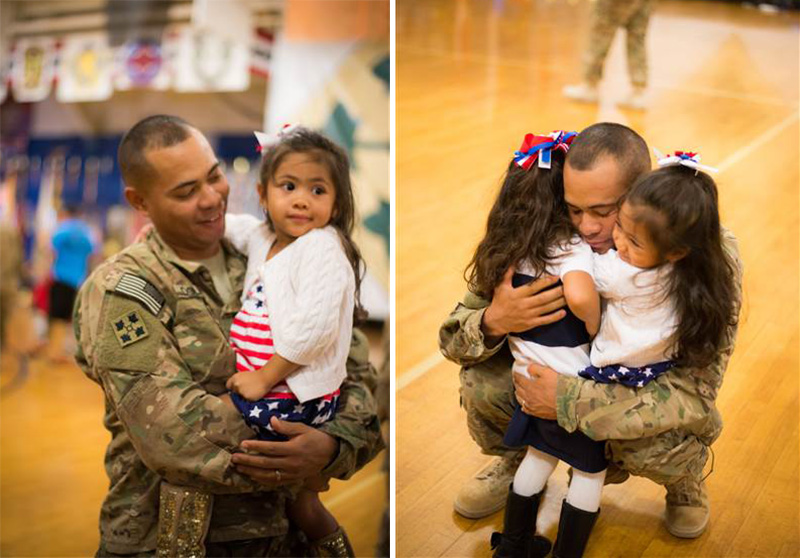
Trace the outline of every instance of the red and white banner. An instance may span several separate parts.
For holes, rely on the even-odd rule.
[[[69,35],[64,38],[59,63],[59,78],[56,96],[59,102],[78,102],[107,100],[113,93],[112,73],[113,69],[113,57],[106,33],[93,33],[91,34]]]

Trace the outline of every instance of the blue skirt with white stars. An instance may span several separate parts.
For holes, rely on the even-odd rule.
[[[250,401],[233,392],[230,393],[232,401],[243,417],[245,421],[257,434],[258,439],[266,441],[288,441],[287,437],[276,432],[270,423],[272,417],[291,422],[299,422],[313,427],[317,427],[331,419],[335,413],[340,393],[338,389],[333,393],[301,403],[292,393],[272,394],[257,401]]]

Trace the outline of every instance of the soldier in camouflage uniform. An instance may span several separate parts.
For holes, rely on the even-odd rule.
[[[654,0],[596,0],[593,5],[590,33],[584,54],[583,67],[583,83],[565,87],[564,95],[578,101],[597,102],[597,87],[602,77],[604,63],[610,47],[618,28],[623,27],[626,32],[627,61],[629,76],[633,89],[631,95],[620,104],[632,108],[644,108],[644,92],[647,86],[648,72],[646,49],[646,34]]]
[[[175,117],[150,117],[129,131],[120,148],[120,162],[128,199],[135,208],[147,212],[155,225],[143,242],[133,245],[99,267],[80,289],[73,322],[78,343],[77,361],[88,377],[102,386],[106,402],[105,425],[112,437],[106,453],[106,469],[111,485],[101,510],[99,556],[152,556],[156,547],[159,499],[168,499],[166,508],[183,511],[174,517],[188,518],[171,531],[176,555],[195,555],[202,550],[202,533],[208,528],[207,555],[288,556],[307,553],[301,535],[292,531],[285,515],[286,485],[320,473],[328,477],[347,478],[374,457],[383,446],[373,396],[375,373],[369,362],[365,336],[355,331],[347,365],[348,376],[341,388],[340,406],[334,419],[318,429],[287,423],[280,427],[293,438],[287,442],[276,442],[271,459],[280,459],[280,470],[271,460],[267,470],[257,457],[237,454],[243,441],[255,437],[238,412],[220,399],[235,362],[227,333],[239,306],[247,260],[222,238],[228,185],[211,148],[201,133]],[[212,493],[212,499],[195,492],[159,494],[162,480]],[[237,461],[239,456],[250,457],[251,461]]]
[[[622,482],[630,474],[647,477],[667,488],[666,526],[673,535],[688,538],[699,536],[705,528],[711,511],[702,479],[710,445],[719,435],[723,424],[714,403],[735,342],[736,328],[728,330],[726,346],[720,351],[714,364],[706,369],[674,369],[639,390],[618,384],[600,384],[577,377],[562,376],[543,368],[532,366],[532,381],[510,373],[513,359],[504,339],[509,331],[521,331],[560,319],[564,313],[555,310],[565,304],[559,288],[540,293],[553,281],[541,278],[527,288],[500,284],[489,302],[469,292],[440,327],[440,348],[447,358],[461,365],[461,399],[471,436],[486,454],[499,456],[464,486],[455,501],[456,511],[470,518],[482,517],[502,508],[515,470],[524,450],[503,445],[503,435],[518,401],[529,414],[554,419],[569,433],[579,429],[594,440],[608,440],[606,451],[610,464],[607,482]],[[565,196],[570,215],[580,233],[596,252],[604,252],[614,244],[610,236],[616,216],[616,202],[649,164],[646,144],[635,132],[619,124],[597,124],[580,133],[572,145],[565,166]],[[728,256],[738,269],[737,284],[741,294],[741,269],[735,237],[725,230],[723,242]],[[636,152],[644,167],[627,158]],[[497,326],[499,314],[505,314],[506,326]],[[528,309],[523,319],[520,308]]]

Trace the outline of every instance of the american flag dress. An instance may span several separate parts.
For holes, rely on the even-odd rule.
[[[339,390],[327,395],[301,403],[289,388],[288,384],[284,381],[275,386],[259,401],[250,401],[235,393],[231,393],[232,401],[242,415],[247,424],[257,432],[259,439],[271,441],[285,441],[286,437],[274,431],[270,423],[271,417],[293,422],[299,422],[316,427],[332,418],[338,402]],[[236,355],[236,372],[244,372],[256,370],[264,366],[275,353],[272,331],[270,327],[268,309],[263,286],[259,279],[249,290],[241,309],[234,318],[230,332],[230,341]]]

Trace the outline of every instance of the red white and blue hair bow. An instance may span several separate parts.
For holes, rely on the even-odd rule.
[[[653,150],[657,158],[657,163],[660,168],[669,166],[680,165],[694,169],[695,171],[714,172],[720,171],[716,168],[700,164],[700,155],[695,152],[676,151],[671,155],[665,155],[655,148]]]
[[[258,131],[253,131],[259,144],[257,148],[258,152],[262,153],[267,149],[279,143],[282,139],[291,134],[292,131],[298,127],[296,124],[284,124],[276,134],[272,135]]]
[[[558,130],[544,136],[538,136],[528,133],[525,137],[521,147],[514,155],[514,162],[519,166],[527,170],[538,160],[538,167],[547,169],[551,168],[551,155],[553,150],[560,150],[565,153],[569,151],[569,147],[577,133]]]

